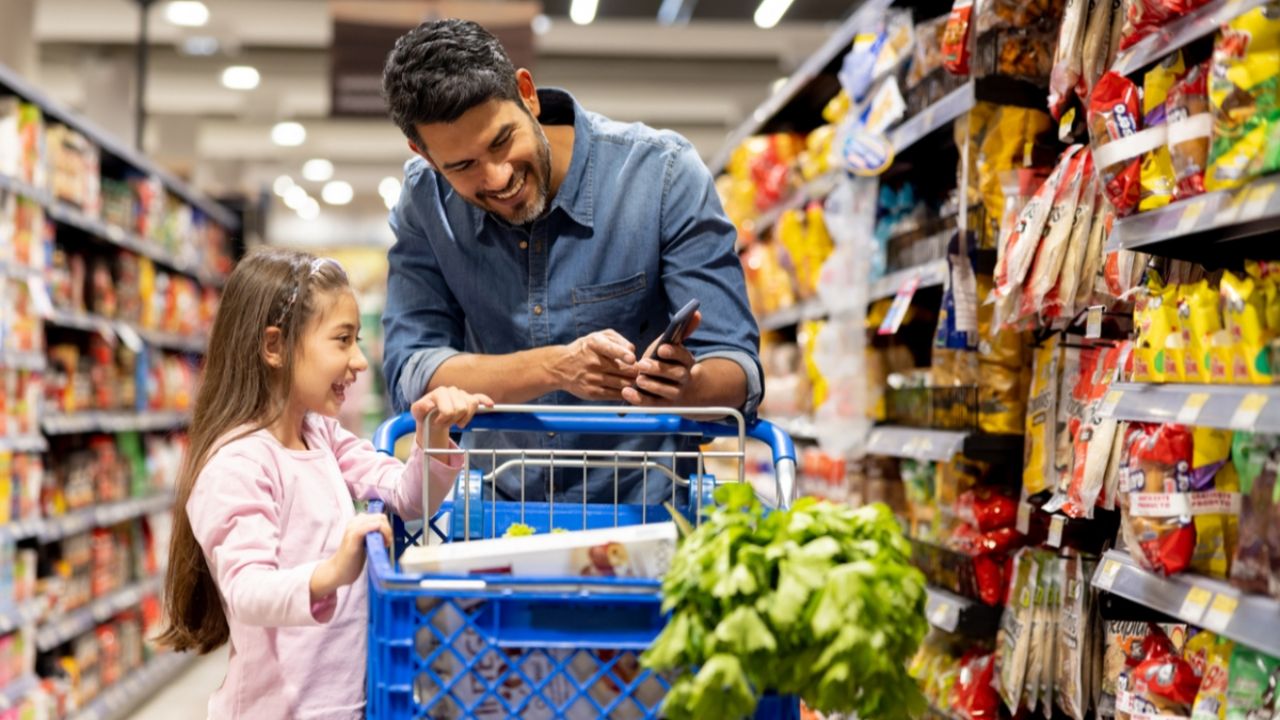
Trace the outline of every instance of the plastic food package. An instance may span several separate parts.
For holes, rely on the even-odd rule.
[[[1204,3],[1205,0],[1128,0],[1125,24],[1119,42],[1120,49],[1127,49],[1173,19],[1186,13]]]
[[[1169,94],[1185,71],[1181,52],[1177,51],[1167,57],[1144,75],[1143,92],[1143,127],[1149,130],[1156,128],[1165,128],[1166,141],[1143,155],[1141,169],[1141,186],[1139,210],[1144,212],[1164,207],[1172,200],[1176,182],[1174,170],[1167,144],[1167,102]]]
[[[1086,653],[1086,629],[1091,613],[1091,595],[1089,591],[1088,579],[1092,574],[1085,569],[1085,562],[1079,555],[1072,555],[1065,559],[1060,620],[1058,624],[1055,642],[1059,655],[1056,663],[1055,696],[1057,705],[1066,715],[1074,720],[1082,720],[1088,708],[1085,683],[1086,663],[1092,660]]]
[[[1094,212],[1088,235],[1088,243],[1083,255],[1082,265],[1075,295],[1075,308],[1091,305],[1097,278],[1100,273],[1104,253],[1103,248],[1110,231],[1110,224],[1111,211],[1108,203],[1102,201],[1100,192],[1095,181],[1093,206]]]
[[[1209,63],[1194,66],[1172,88],[1166,101],[1167,146],[1174,173],[1174,199],[1181,199],[1204,193],[1204,175],[1208,160],[1213,118],[1209,111],[1208,84]]]
[[[1083,282],[1087,266],[1085,255],[1089,248],[1098,195],[1092,175],[1092,162],[1084,169],[1090,176],[1084,187],[1075,211],[1072,228],[1061,270],[1057,281],[1043,299],[1041,316],[1047,320],[1072,316],[1075,312],[1077,289]]]
[[[1193,491],[1228,493],[1239,492],[1234,468],[1227,467],[1232,441],[1232,433],[1226,430],[1196,426],[1193,430],[1193,460],[1191,466],[1191,486]],[[1213,578],[1227,579],[1233,549],[1237,520],[1235,514],[1204,512],[1194,515],[1196,530],[1196,546],[1192,561],[1192,570]]]
[[[1242,496],[1238,543],[1230,573],[1231,583],[1249,592],[1264,594],[1270,592],[1280,598],[1279,588],[1272,588],[1272,568],[1276,566],[1267,538],[1271,527],[1276,485],[1276,472],[1273,460],[1280,449],[1280,437],[1239,432],[1235,434],[1232,444],[1232,462],[1236,472]]]
[[[1208,648],[1200,686],[1193,705],[1190,720],[1224,720],[1226,716],[1226,695],[1229,683],[1229,666],[1235,643],[1227,639],[1215,637],[1212,645]]]
[[[1055,334],[1040,347],[1035,349],[1031,388],[1026,417],[1023,485],[1025,496],[1035,495],[1049,488],[1053,472],[1054,433],[1057,408],[1057,392],[1059,388],[1059,343]]]
[[[1120,481],[1123,536],[1134,559],[1145,569],[1167,575],[1181,572],[1190,566],[1196,543],[1195,525],[1189,516],[1161,517],[1140,516],[1131,506],[1130,497],[1133,493],[1184,493],[1190,490],[1189,470],[1192,459],[1192,435],[1185,426],[1131,423],[1126,436]]]
[[[1270,717],[1269,713],[1260,715],[1257,711],[1272,710],[1267,704],[1274,701],[1278,673],[1280,673],[1280,661],[1257,651],[1241,646],[1235,646],[1232,652],[1226,697],[1227,703],[1226,720],[1252,720],[1258,717]]]
[[[926,77],[943,66],[943,41],[949,15],[944,15],[939,17],[918,23],[915,29],[915,43],[912,61],[905,83],[906,89],[912,89],[921,83]]]
[[[1108,146],[1135,135],[1140,131],[1139,92],[1135,84],[1124,76],[1109,71],[1098,81],[1089,100],[1088,127],[1099,177],[1103,184],[1103,191],[1119,216],[1129,215],[1138,205],[1141,186],[1141,151],[1117,145],[1118,150],[1107,150]]]
[[[992,106],[987,103],[979,103],[979,107],[990,111],[975,160],[976,181],[989,225],[1011,213],[1015,221],[1027,198],[1033,196],[1048,173],[1046,169],[1033,166],[1033,152],[1038,138],[1053,132],[1053,121],[1045,111],[1009,106]],[[1017,170],[1018,175],[1013,182],[1016,192],[1010,192],[1004,185],[1004,173]],[[1014,222],[999,225],[1002,234],[1005,227],[1012,229]],[[977,114],[976,108],[971,117]]]
[[[1018,315],[1019,319],[1034,316],[1043,309],[1045,298],[1057,283],[1063,268],[1076,220],[1076,210],[1082,194],[1088,186],[1086,178],[1092,178],[1092,156],[1088,149],[1083,149],[1073,157],[1064,177],[1061,190],[1055,197],[1050,216],[1031,267],[1025,280],[1019,304]]]
[[[1211,369],[1213,365],[1211,354],[1214,338],[1221,338],[1222,326],[1221,315],[1218,309],[1218,293],[1205,279],[1197,283],[1181,286],[1178,301],[1178,325],[1183,336],[1182,343],[1184,350],[1182,377],[1185,381],[1207,383],[1215,381]]]
[[[1066,0],[1063,16],[1059,31],[1049,85],[1049,105],[1051,114],[1058,119],[1062,114],[1081,78],[1084,57],[1081,51],[1089,18],[1089,11],[1093,4],[1090,0]]]
[[[1000,488],[987,486],[970,490],[960,495],[955,507],[956,515],[960,520],[973,526],[983,533],[1010,527],[1016,522],[1018,501]]]
[[[1233,363],[1231,373],[1235,383],[1270,384],[1271,374],[1267,345],[1275,334],[1266,326],[1266,307],[1265,294],[1258,280],[1252,277],[1239,277],[1228,271],[1223,274],[1220,283],[1221,307],[1223,320],[1231,345],[1231,356]]]
[[[1150,272],[1146,289],[1138,295],[1135,304],[1134,317],[1137,340],[1134,351],[1133,380],[1139,382],[1164,382],[1171,377],[1173,365],[1168,360],[1166,353],[1177,322],[1176,287],[1166,287],[1155,273]]]
[[[1253,177],[1275,171],[1280,165],[1280,138],[1276,137],[1275,124],[1280,118],[1280,100],[1277,85],[1280,81],[1280,3],[1273,2],[1236,17],[1223,27],[1215,43],[1208,88],[1213,117],[1213,137],[1205,179],[1205,189],[1209,191],[1239,187]]]
[[[1110,39],[1113,0],[1091,0],[1085,33],[1082,44],[1081,72],[1075,90],[1077,96],[1083,100],[1089,98],[1093,88],[1107,68]]]
[[[1144,658],[1129,674],[1129,702],[1127,707],[1116,707],[1121,711],[1139,714],[1158,714],[1185,717],[1189,714],[1201,681],[1190,664],[1180,656],[1171,643],[1163,634],[1154,632],[1142,641]]]
[[[1079,401],[1080,393],[1088,393],[1088,387],[1082,388],[1082,348],[1064,345],[1060,350],[1059,367],[1059,388],[1057,394],[1057,407],[1055,417],[1053,458],[1050,484],[1054,491],[1054,512],[1065,499],[1072,475],[1074,435],[1080,428],[1080,414],[1083,410],[1083,404]],[[1087,371],[1092,374],[1092,367]]]
[[[1084,406],[1081,411],[1081,426],[1074,434],[1073,456],[1074,460],[1064,511],[1069,517],[1090,518],[1103,491],[1118,423],[1113,418],[1101,418],[1096,410],[1110,388],[1116,374],[1119,357],[1125,349],[1119,347],[1091,349],[1082,361],[1082,371],[1089,374],[1081,384],[1084,388],[1081,394]]]
[[[969,74],[969,36],[972,20],[973,0],[956,0],[949,15],[943,35],[942,47],[943,65],[950,73],[963,76]]]
[[[1005,607],[997,637],[997,671],[1000,695],[1011,712],[1016,710],[1021,702],[1029,661],[1033,624],[1034,601],[1038,579],[1038,565],[1033,551],[1023,550],[1014,556],[1009,601]]]
[[[980,35],[997,28],[1027,28],[1049,18],[1055,20],[1060,17],[1063,6],[1063,0],[1030,0],[1023,2],[1016,0],[994,0],[981,4],[978,27]]]
[[[998,717],[1000,698],[994,686],[996,661],[994,654],[983,654],[972,658],[963,664],[955,687],[952,692],[950,708],[960,716],[974,720],[992,720]]]

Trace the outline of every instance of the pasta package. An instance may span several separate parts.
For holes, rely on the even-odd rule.
[[[1148,129],[1165,127],[1167,120],[1167,102],[1169,94],[1186,70],[1180,50],[1169,56],[1145,74],[1143,88],[1143,127]],[[1141,183],[1139,210],[1143,212],[1163,207],[1173,199],[1176,180],[1172,161],[1166,140],[1143,156],[1140,175]]]
[[[1098,174],[1103,184],[1103,191],[1119,216],[1129,215],[1138,205],[1141,188],[1141,161],[1139,154],[1121,150],[1106,151],[1107,147],[1137,134],[1140,130],[1139,91],[1135,84],[1124,76],[1108,71],[1095,87],[1089,101],[1088,126]],[[1113,159],[1111,155],[1119,155],[1121,159]]]
[[[1172,88],[1166,101],[1167,147],[1174,174],[1174,199],[1182,199],[1204,193],[1204,176],[1208,160],[1213,117],[1209,111],[1208,86],[1209,67],[1206,63],[1194,66]]]
[[[1210,191],[1240,187],[1251,178],[1280,169],[1280,138],[1276,137],[1276,124],[1280,119],[1280,101],[1277,96],[1280,79],[1280,3],[1272,2],[1237,17],[1226,24],[1216,38],[1208,87],[1213,123],[1213,137],[1205,179],[1205,190]]]

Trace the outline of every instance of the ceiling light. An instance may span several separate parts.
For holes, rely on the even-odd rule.
[[[550,31],[552,24],[551,18],[544,14],[538,14],[532,19],[531,24],[532,32],[536,35],[543,35]]]
[[[175,0],[168,3],[165,12],[166,19],[173,25],[188,27],[201,27],[208,23],[209,17],[209,11],[203,2],[196,0]]]
[[[351,202],[354,194],[352,186],[347,182],[338,180],[334,180],[325,184],[321,192],[321,197],[325,203],[332,205],[345,205]]]
[[[572,0],[569,13],[571,19],[575,24],[582,25],[588,25],[594,20],[597,10],[598,4],[598,0]]]
[[[334,170],[334,166],[329,160],[321,158],[316,158],[307,161],[303,166],[302,171],[302,175],[306,180],[314,182],[323,182],[328,180],[333,176]]]
[[[754,22],[759,28],[770,29],[777,25],[792,4],[793,0],[762,0],[754,14]]]
[[[296,185],[287,189],[283,196],[283,200],[286,206],[292,209],[296,210],[310,198],[305,189]]]
[[[378,187],[378,192],[384,199],[390,197],[397,200],[401,192],[402,186],[400,180],[393,176],[387,176],[380,181]]]
[[[307,220],[315,220],[319,215],[320,207],[317,201],[313,198],[308,197],[296,210],[300,218]]]
[[[296,185],[290,175],[281,175],[276,178],[272,185],[273,191],[277,196],[284,197],[287,192]]]
[[[306,139],[306,130],[304,126],[299,123],[291,121],[286,121],[275,124],[272,129],[271,134],[272,141],[277,145],[287,147],[293,147],[301,145]]]
[[[241,65],[233,65],[224,69],[221,76],[221,81],[224,87],[234,90],[251,90],[258,87],[260,80],[260,75],[257,69],[251,66]]]
[[[207,36],[193,36],[183,39],[181,47],[182,53],[192,56],[211,56],[217,53],[220,46],[218,41],[215,37]]]

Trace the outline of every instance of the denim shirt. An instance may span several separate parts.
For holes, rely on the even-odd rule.
[[[723,212],[711,176],[692,146],[678,134],[614,121],[585,111],[564,90],[540,89],[542,124],[574,124],[572,161],[556,195],[540,220],[517,227],[466,202],[420,157],[406,163],[402,195],[389,220],[397,240],[389,254],[384,370],[398,412],[422,395],[439,366],[457,353],[502,354],[570,342],[590,333],[611,327],[635,344],[638,355],[662,332],[671,314],[695,297],[701,302],[702,324],[685,344],[696,359],[727,358],[739,364],[747,377],[748,399],[742,410],[751,417],[763,393],[756,324],[749,308],[741,264],[734,251],[735,230]],[[666,451],[695,449],[694,441],[653,436],[599,436],[478,432],[465,435],[463,447]],[[583,500],[582,471],[557,468],[553,475],[533,467],[499,475],[498,496],[519,500]],[[616,495],[623,502],[654,502],[671,497],[672,489],[663,472],[621,472]],[[591,502],[614,502],[615,472],[592,470],[585,494]],[[537,399],[535,403],[562,405],[589,404],[559,390]],[[472,463],[486,468],[489,459],[473,452]],[[685,463],[676,472],[687,476]]]

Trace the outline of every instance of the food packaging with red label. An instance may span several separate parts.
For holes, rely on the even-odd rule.
[[[1191,516],[1159,517],[1138,516],[1130,510],[1129,493],[1184,493],[1190,491],[1190,469],[1192,461],[1192,435],[1186,426],[1132,423],[1126,436],[1120,478],[1122,521],[1122,532],[1134,558],[1145,569],[1167,575],[1182,572],[1190,565],[1196,545],[1195,525]]]
[[[984,533],[1009,527],[1016,524],[1017,500],[1002,492],[1000,488],[992,487],[979,487],[964,493],[959,497],[956,511],[960,519],[967,523],[976,526],[978,530]]]
[[[943,65],[949,73],[963,76],[969,74],[969,37],[972,20],[973,0],[956,0],[949,16],[943,33],[942,46]]]
[[[1115,160],[1106,147],[1137,134],[1141,128],[1139,91],[1136,85],[1125,76],[1108,71],[1094,87],[1089,103],[1088,126],[1098,175],[1103,184],[1103,191],[1119,216],[1129,215],[1138,205],[1141,189],[1141,152],[1136,152],[1126,159]]]

